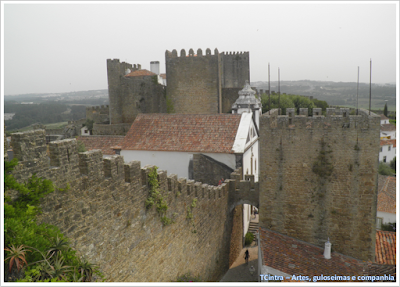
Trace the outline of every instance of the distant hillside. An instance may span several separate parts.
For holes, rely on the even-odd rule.
[[[340,105],[352,107],[356,107],[357,91],[357,82],[336,82],[320,81],[302,80],[300,81],[280,81],[280,89],[281,93],[294,94],[308,96],[312,96],[317,99],[326,101],[330,105]],[[383,109],[386,99],[387,101],[389,111],[396,111],[396,84],[371,84],[372,104],[372,109]],[[364,83],[360,83],[358,92],[359,104],[359,108],[368,108],[369,104],[369,84]],[[268,90],[268,81],[261,81],[257,82],[252,82],[251,86],[259,89]],[[271,91],[278,92],[278,81],[271,81]]]
[[[90,106],[104,105],[108,104],[108,90],[105,89],[101,90],[79,91],[74,92],[64,93],[52,93],[32,94],[10,95],[4,95],[4,102],[11,102],[18,103],[25,102],[42,103],[52,101],[61,102],[65,104],[78,104]]]

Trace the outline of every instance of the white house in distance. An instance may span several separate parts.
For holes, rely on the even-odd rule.
[[[392,139],[396,139],[396,126],[390,123],[389,124],[389,120],[386,116],[382,115],[381,114],[381,119],[380,138],[381,140]]]
[[[379,175],[378,180],[378,185],[377,208],[377,218],[376,225],[377,229],[380,229],[382,224],[392,223],[396,222],[396,177]]]
[[[396,156],[396,139],[390,139],[388,140],[380,140],[380,147],[379,158],[379,162],[383,162],[389,164]]]

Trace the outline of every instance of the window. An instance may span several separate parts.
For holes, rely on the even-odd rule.
[[[383,157],[383,162],[386,163],[386,156]]]
[[[383,220],[383,218],[377,217],[376,223],[376,227],[377,229],[381,229],[382,224]]]
[[[383,147],[381,147],[380,150],[381,153],[383,151]]]
[[[392,150],[391,149],[391,146],[388,146],[388,151]]]

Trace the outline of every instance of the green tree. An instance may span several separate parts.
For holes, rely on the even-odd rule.
[[[392,161],[390,163],[390,168],[395,171],[396,171],[396,157],[394,157]]]
[[[290,96],[288,95],[280,95],[280,99],[278,94],[271,94],[271,109],[275,109],[280,107],[282,109],[282,113],[280,114],[285,115],[286,113],[286,108],[295,108],[295,106]],[[262,112],[265,113],[269,110],[269,98],[267,94],[262,94],[264,95],[261,95],[262,108]]]
[[[387,163],[380,162],[379,165],[378,169],[378,173],[382,175],[387,175],[392,176],[393,174],[393,173],[389,165],[385,164]]]
[[[387,102],[386,101],[384,108],[383,113],[387,118],[388,114]]]

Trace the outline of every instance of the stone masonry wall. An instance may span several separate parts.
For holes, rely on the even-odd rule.
[[[222,88],[243,88],[246,81],[250,81],[249,55],[249,52],[233,52],[227,53],[229,52],[221,52],[222,70]]]
[[[218,185],[219,181],[223,178],[225,179],[230,177],[230,174],[234,171],[230,167],[222,163],[217,161],[210,157],[202,154],[193,154],[193,178],[194,180],[213,185]]]
[[[212,114],[219,113],[221,109],[221,80],[220,58],[217,48],[212,56],[209,48],[204,56],[199,48],[195,57],[192,48],[186,57],[186,51],[182,49],[179,58],[175,49],[172,52],[166,51],[166,74],[168,82],[167,89],[167,97],[171,102],[175,113],[208,114]]]
[[[122,110],[122,121],[125,123],[132,123],[138,114],[139,113],[167,113],[165,87],[159,84],[155,81],[154,76],[147,76],[141,78],[137,77],[129,78],[122,77],[120,82],[121,88]]]
[[[194,275],[200,275],[203,281],[217,281],[229,269],[230,239],[232,232],[232,210],[228,205],[235,202],[235,194],[240,193],[238,187],[249,191],[254,182],[240,181],[240,169],[232,173],[233,178],[217,187],[184,179],[178,179],[176,175],[167,175],[167,171],[158,171],[160,190],[169,207],[166,215],[176,222],[164,227],[155,207],[146,210],[145,201],[148,195],[148,174],[151,167],[141,168],[140,162],[135,161],[125,164],[123,158],[117,155],[103,159],[100,149],[77,154],[77,143],[75,139],[56,141],[49,143],[49,158],[46,152],[44,129],[30,132],[12,134],[12,144],[19,163],[13,175],[20,181],[24,181],[35,172],[37,176],[52,180],[57,188],[42,201],[43,212],[37,221],[56,224],[71,240],[71,245],[82,255],[100,266],[108,281],[140,282],[149,281],[174,281],[180,275],[190,272]],[[69,189],[60,192],[59,188],[65,188],[69,185]],[[196,207],[191,207],[196,198]]]
[[[301,116],[277,116],[276,110],[269,115],[265,113],[260,119],[260,226],[324,247],[324,243],[329,239],[333,250],[359,259],[374,261],[378,163],[380,119],[378,115],[362,110],[358,116],[349,116],[349,109],[327,109],[327,116],[317,116],[321,109],[314,109],[313,117]]]
[[[232,106],[239,97],[239,91],[242,90],[242,87],[238,87],[240,88],[222,88],[222,113],[230,113],[232,108]]]
[[[232,221],[233,221],[232,226],[232,231],[231,238],[230,247],[229,266],[231,266],[238,257],[243,247],[243,205],[238,205],[240,206],[236,206],[233,210]]]
[[[100,106],[96,106],[88,107],[86,109],[86,120],[93,120],[95,124],[96,123],[103,123],[107,121],[109,121],[109,105],[104,106],[104,105]]]
[[[126,134],[129,130],[131,126],[131,124],[125,123],[121,123],[119,124],[95,124],[94,123],[92,133],[93,131],[93,135],[126,135]]]

